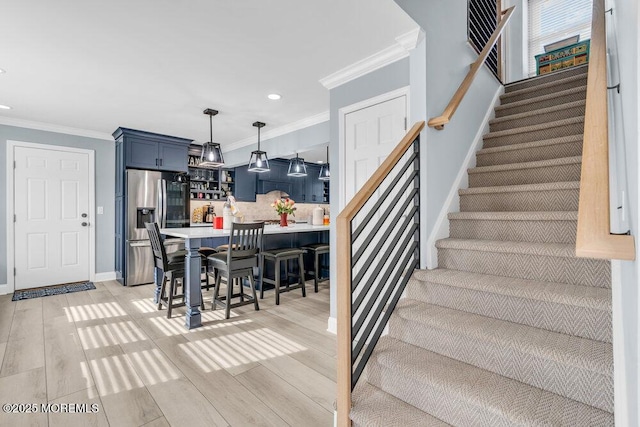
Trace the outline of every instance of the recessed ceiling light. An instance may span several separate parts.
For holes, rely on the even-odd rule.
[[[267,95],[267,98],[271,100],[279,100],[281,99],[281,95],[274,93]]]
[[[4,69],[0,69],[0,74],[7,72],[4,70]]]
[[[0,109],[10,110],[11,108],[10,106],[2,105],[0,103]]]

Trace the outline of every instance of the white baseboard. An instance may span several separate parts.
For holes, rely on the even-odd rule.
[[[501,85],[496,92],[491,103],[479,128],[451,188],[446,200],[439,214],[434,227],[430,235],[427,240],[426,250],[427,262],[427,268],[432,269],[437,267],[437,251],[435,245],[436,241],[445,238],[449,236],[448,217],[448,213],[459,211],[459,200],[458,191],[459,189],[468,187],[468,178],[467,169],[475,167],[475,154],[481,148],[484,134],[488,133],[489,125],[489,120],[493,117],[495,108],[499,102],[499,96],[505,91]]]
[[[333,317],[329,317],[328,320],[328,324],[327,331],[334,334],[337,334],[337,319]]]
[[[93,281],[98,282],[113,280],[116,280],[116,273],[117,272],[113,271],[111,272],[95,273]]]
[[[13,292],[10,288],[8,284],[0,284],[0,295],[4,295],[9,294]]]

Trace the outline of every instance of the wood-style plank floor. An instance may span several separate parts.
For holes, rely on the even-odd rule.
[[[166,319],[166,310],[158,311],[152,301],[153,285],[126,288],[113,281],[96,283],[97,290],[12,302],[11,295],[0,296],[0,404],[28,404],[36,413],[0,413],[0,426],[270,426],[331,426],[333,422],[333,403],[335,396],[335,336],[326,331],[329,308],[329,284],[323,282],[319,293],[314,294],[312,282],[307,283],[307,298],[302,298],[300,290],[281,295],[281,306],[275,306],[273,292],[266,293],[257,313],[251,304],[232,311],[232,318],[224,321],[223,310],[211,311],[211,292],[205,292],[206,310],[202,315],[203,327],[188,332],[184,327],[184,308],[175,309],[172,319]],[[67,404],[75,405],[76,414],[63,410]],[[49,404],[50,413],[43,413],[41,404]]]

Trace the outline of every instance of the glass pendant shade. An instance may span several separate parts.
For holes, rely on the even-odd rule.
[[[220,144],[212,142],[208,142],[203,145],[201,157],[201,161],[199,166],[204,167],[218,167],[224,165],[224,161],[221,149]]]
[[[327,162],[321,166],[321,167],[318,180],[326,181],[330,180],[330,176],[329,157],[329,149],[327,146]]]
[[[202,148],[201,159],[199,166],[204,167],[210,167],[212,168],[222,166],[224,165],[224,161],[222,153],[220,144],[213,142],[212,127],[212,117],[218,114],[218,110],[208,109],[204,109],[203,113],[210,116],[210,141],[204,144]]]
[[[270,170],[269,163],[266,152],[257,150],[251,153],[250,164],[249,162],[248,171],[251,172],[256,172],[260,173],[262,172],[266,172]]]
[[[255,172],[259,173],[266,172],[270,171],[269,163],[266,151],[260,151],[260,129],[265,126],[265,123],[259,122],[254,122],[253,126],[258,128],[258,150],[252,151],[248,168],[248,172]]]
[[[296,158],[290,160],[290,162],[287,176],[298,177],[302,177],[307,176],[307,172],[306,165],[303,158],[299,158],[298,154],[296,154]]]
[[[321,180],[325,181],[330,180],[330,168],[328,163],[322,165],[320,170],[319,177],[318,179]]]

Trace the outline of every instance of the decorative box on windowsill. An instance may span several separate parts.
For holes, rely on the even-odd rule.
[[[583,64],[588,63],[590,47],[590,39],[557,49],[535,56],[538,75],[543,75],[563,69],[569,68]]]

